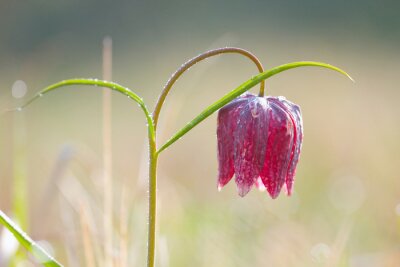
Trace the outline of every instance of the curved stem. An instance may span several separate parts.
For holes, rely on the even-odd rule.
[[[156,129],[158,120],[161,109],[166,97],[173,85],[184,72],[197,63],[207,58],[217,55],[227,53],[237,53],[247,57],[255,63],[260,73],[264,72],[263,66],[256,56],[250,52],[246,50],[240,48],[232,47],[227,47],[223,48],[220,48],[208,51],[201,54],[191,59],[182,65],[171,77],[167,82],[162,92],[159,97],[153,112],[154,125]],[[263,80],[260,85],[260,90],[259,95],[262,96],[264,95],[264,90],[265,84]]]

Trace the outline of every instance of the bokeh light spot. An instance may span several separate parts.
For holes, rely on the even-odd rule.
[[[27,92],[27,86],[25,82],[21,80],[16,80],[18,81],[15,81],[12,87],[12,96],[15,98],[20,98],[24,97]]]
[[[330,247],[326,244],[322,243],[318,243],[312,247],[310,252],[312,259],[316,262],[321,263],[326,262],[326,260],[330,257],[331,253],[331,251]]]
[[[329,198],[332,205],[337,209],[348,213],[352,213],[356,211],[360,208],[364,201],[366,196],[365,187],[363,181],[359,177],[348,175],[345,176],[333,177],[331,183],[329,187]]]

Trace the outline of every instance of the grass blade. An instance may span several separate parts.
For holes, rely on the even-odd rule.
[[[0,210],[0,223],[6,227],[16,238],[22,246],[28,250],[38,261],[46,267],[61,267],[63,266],[59,263],[42,248],[38,245],[24,232],[8,217]]]

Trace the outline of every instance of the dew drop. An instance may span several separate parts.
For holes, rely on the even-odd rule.
[[[38,96],[41,97],[43,96],[43,93],[39,93]]]
[[[15,110],[19,111],[22,111],[22,107],[19,107]]]

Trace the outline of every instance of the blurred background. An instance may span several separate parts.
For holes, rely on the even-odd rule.
[[[273,267],[308,266],[336,266],[351,267],[400,266],[400,180],[398,168],[400,163],[400,113],[398,80],[400,68],[400,2],[392,0],[336,1],[293,0],[283,1],[210,1],[93,1],[16,1],[0,0],[0,110],[18,107],[45,86],[63,79],[79,77],[102,78],[102,45],[104,36],[111,36],[113,43],[113,80],[132,89],[152,108],[163,86],[172,73],[186,60],[209,49],[227,46],[236,46],[250,50],[259,57],[266,69],[288,62],[303,60],[323,61],[341,67],[354,77],[356,84],[332,71],[315,68],[303,68],[289,71],[267,80],[267,95],[282,95],[301,106],[304,120],[304,140],[293,196],[288,197],[283,193],[274,201],[266,193],[253,190],[244,198],[239,198],[233,180],[219,193],[216,187],[217,168],[216,149],[216,115],[212,116],[162,154],[159,161],[157,267],[204,266],[269,266]],[[103,167],[103,97],[100,88],[75,86],[50,93],[20,112],[1,114],[0,122],[0,209],[19,222],[22,227],[67,266],[144,266],[146,261],[147,169],[147,150],[145,121],[135,102],[117,93],[112,93],[112,115],[110,128],[112,132],[112,187],[104,188]],[[160,118],[158,144],[162,143],[207,106],[257,73],[256,67],[247,59],[237,55],[221,55],[196,65],[179,80],[168,97]],[[22,250],[18,251],[11,235],[0,230],[0,266],[41,266]],[[112,219],[112,247],[104,230],[105,215]],[[112,213],[104,212],[104,193],[112,191]]]

